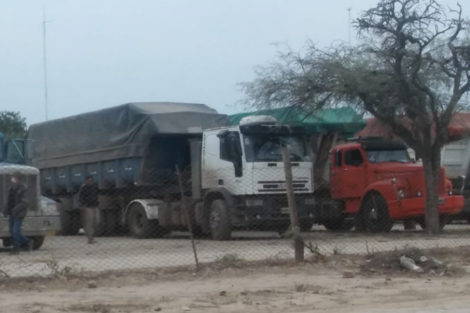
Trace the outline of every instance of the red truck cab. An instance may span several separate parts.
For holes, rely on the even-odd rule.
[[[425,179],[423,166],[417,164],[409,157],[406,145],[400,142],[392,142],[374,138],[372,139],[357,139],[352,142],[334,147],[331,151],[330,176],[330,198],[322,208],[323,224],[330,229],[339,229],[351,224],[345,224],[345,219],[354,217],[356,228],[362,228],[371,232],[389,232],[393,226],[394,221],[414,219],[424,228],[425,198],[426,194],[425,185]],[[441,173],[439,181],[439,213],[444,222],[447,216],[460,213],[463,207],[463,197],[452,195],[452,183],[446,178],[444,168],[441,168]],[[327,207],[331,208],[332,201],[337,212],[341,211],[340,217],[334,217],[334,214],[324,214]]]

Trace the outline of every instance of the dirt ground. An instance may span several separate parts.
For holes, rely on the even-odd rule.
[[[32,253],[23,253],[18,256],[9,256],[9,249],[0,249],[0,269],[12,277],[25,277],[35,275],[48,275],[56,270],[51,266],[56,262],[61,269],[67,267],[77,271],[89,271],[100,272],[108,270],[122,271],[143,269],[150,267],[189,266],[195,263],[189,237],[185,232],[161,239],[150,239],[140,240],[128,237],[112,237],[98,238],[98,245],[87,245],[85,236],[59,237],[48,237],[43,247],[39,250]],[[457,247],[470,245],[470,226],[466,224],[460,225],[449,225],[444,233],[438,236],[428,237],[421,230],[413,231],[402,231],[403,226],[398,225],[393,232],[386,234],[361,234],[350,232],[333,232],[323,231],[319,229],[304,235],[305,240],[318,246],[323,254],[363,254],[380,251],[389,251],[409,246],[427,249],[438,247]],[[241,258],[248,260],[261,260],[269,258],[291,259],[295,256],[290,238],[279,238],[278,233],[260,232],[237,232],[234,240],[226,242],[218,242],[206,239],[199,239],[195,242],[200,262],[211,262],[228,254],[236,254]]]
[[[228,257],[206,266],[196,273],[189,269],[151,270],[136,272],[113,272],[92,276],[61,275],[51,279],[28,279],[0,280],[0,312],[36,313],[77,312],[121,313],[156,312],[255,312],[259,313],[268,312],[399,312],[403,313],[432,312],[468,312],[468,298],[470,294],[470,282],[466,270],[470,262],[470,248],[427,250],[426,255],[432,255],[448,264],[449,271],[443,276],[428,273],[412,274],[403,269],[384,264],[401,252],[363,256],[336,255],[328,257],[312,255],[306,263],[299,265],[266,261],[254,263]],[[383,265],[371,270],[370,262]]]

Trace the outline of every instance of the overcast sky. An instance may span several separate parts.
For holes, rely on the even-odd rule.
[[[46,0],[47,33],[49,99],[49,118],[54,119],[129,102],[148,101],[196,102],[207,104],[222,113],[235,113],[244,109],[232,107],[242,96],[236,83],[253,79],[253,67],[275,60],[276,50],[270,43],[286,42],[295,48],[301,48],[307,38],[324,45],[336,40],[348,41],[348,7],[352,7],[352,16],[376,4],[375,0],[145,0]],[[0,0],[0,110],[19,110],[29,124],[45,121],[42,30],[43,0]],[[457,0],[440,0],[444,4],[456,4]]]

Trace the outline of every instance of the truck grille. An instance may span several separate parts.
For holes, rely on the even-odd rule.
[[[261,184],[260,189],[257,190],[260,192],[284,192],[287,190],[285,181],[258,181],[258,184]],[[294,182],[293,180],[293,187],[294,191],[307,191],[309,190],[307,186],[308,182],[308,181],[299,180],[295,180]]]

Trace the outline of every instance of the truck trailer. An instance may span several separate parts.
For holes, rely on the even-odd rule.
[[[26,139],[35,142],[31,164],[41,170],[42,194],[60,203],[62,235],[76,235],[82,226],[78,198],[79,190],[87,176],[92,176],[99,187],[99,208],[102,221],[98,231],[102,235],[111,235],[120,228],[127,228],[134,237],[145,238],[161,236],[173,230],[186,229],[190,220],[194,223],[194,233],[209,234],[216,240],[228,240],[233,229],[263,229],[268,228],[287,229],[290,224],[283,165],[279,145],[284,144],[288,147],[292,164],[297,206],[302,229],[310,229],[314,220],[314,207],[311,154],[307,140],[308,134],[305,128],[277,125],[274,119],[259,117],[246,119],[241,125],[231,126],[227,117],[202,104],[170,103],[131,103],[98,111],[50,121],[30,126]],[[176,168],[182,171],[183,193],[190,198],[189,219],[181,207],[181,195]]]

